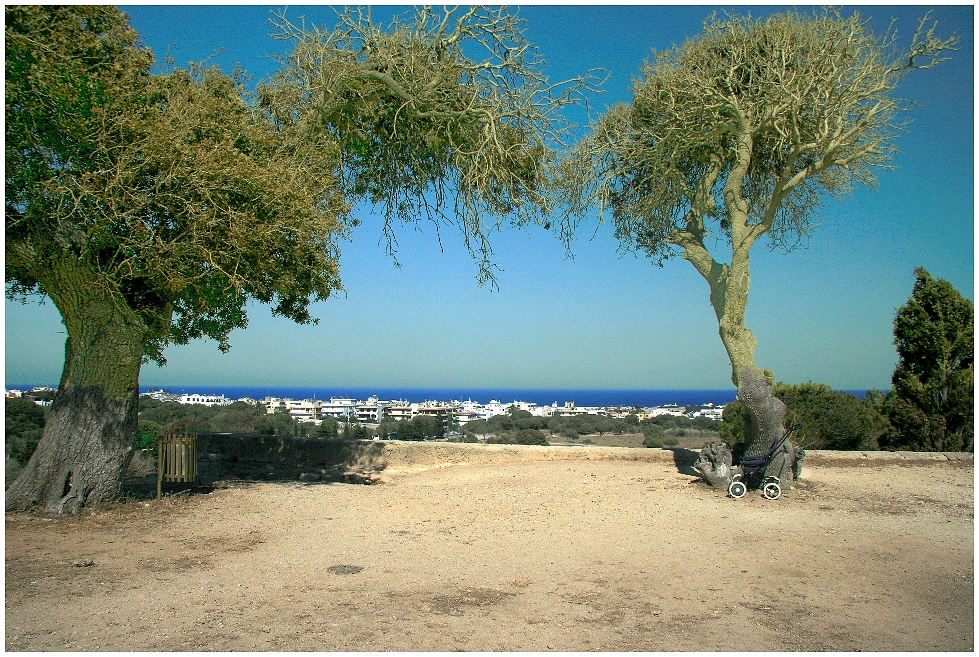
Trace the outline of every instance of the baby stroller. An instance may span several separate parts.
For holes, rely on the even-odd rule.
[[[734,475],[733,480],[729,487],[729,494],[736,499],[744,497],[747,493],[749,483],[754,487],[761,486],[763,498],[773,500],[780,498],[781,490],[779,478],[774,476],[765,477],[765,472],[770,461],[792,433],[801,428],[802,424],[794,424],[781,437],[777,437],[766,454],[759,456],[750,456],[742,458],[741,463],[742,473]]]

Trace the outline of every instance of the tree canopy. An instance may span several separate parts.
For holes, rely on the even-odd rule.
[[[560,113],[565,105],[587,102],[587,94],[602,83],[597,71],[558,83],[548,81],[542,57],[524,35],[524,21],[506,8],[466,8],[418,8],[384,26],[375,23],[368,8],[348,8],[339,13],[336,25],[329,27],[309,26],[288,19],[284,11],[275,22],[278,38],[291,41],[292,51],[281,60],[282,69],[258,90],[260,105],[285,125],[300,117],[340,147],[340,176],[350,197],[381,206],[389,253],[396,253],[395,223],[429,219],[437,225],[455,224],[461,232],[467,249],[478,260],[480,283],[495,280],[489,234],[506,223],[520,227],[535,221],[549,228],[549,214],[556,205],[551,169],[556,151],[570,139],[570,127]]]
[[[245,302],[250,298],[273,303],[275,312],[300,322],[312,321],[307,309],[310,299],[325,298],[339,287],[336,240],[345,234],[345,205],[336,183],[337,149],[297,129],[289,132],[252,108],[240,76],[228,76],[215,69],[176,70],[164,75],[149,75],[153,54],[141,46],[122,13],[112,7],[7,7],[6,12],[6,277],[9,295],[48,294],[65,315],[56,276],[68,265],[83,272],[90,282],[147,326],[146,355],[162,362],[162,347],[207,335],[226,349],[229,331],[246,325]]]
[[[773,246],[792,248],[805,240],[814,226],[814,211],[826,195],[837,198],[857,184],[876,184],[876,170],[888,166],[910,102],[893,97],[899,82],[912,70],[929,68],[942,60],[940,53],[954,48],[956,38],[940,39],[924,17],[908,48],[899,48],[896,30],[877,38],[857,12],[844,19],[833,9],[809,18],[791,11],[755,21],[748,16],[710,17],[699,37],[653,57],[634,84],[632,105],[615,105],[563,164],[569,177],[585,181],[574,198],[580,211],[595,202],[612,211],[617,237],[660,263],[680,250],[706,277],[717,264],[706,252],[705,237],[718,236],[739,249],[749,248],[761,236],[767,234]]]
[[[757,240],[767,234],[772,246],[792,248],[806,241],[816,222],[815,212],[825,196],[839,197],[857,184],[875,184],[875,171],[887,166],[903,123],[900,115],[910,104],[893,96],[899,82],[912,70],[932,67],[957,41],[939,38],[924,18],[907,49],[899,48],[895,32],[876,38],[857,13],[845,18],[830,9],[811,18],[790,11],[760,20],[734,16],[708,19],[701,36],[663,53],[656,53],[633,86],[633,104],[613,106],[561,164],[572,193],[569,203],[579,217],[592,204],[611,211],[616,234],[626,248],[639,248],[658,264],[680,252],[707,281],[737,384],[745,367],[755,372],[753,334],[743,326],[749,281],[749,252]],[[710,254],[708,238],[719,238],[731,247],[730,264]]]

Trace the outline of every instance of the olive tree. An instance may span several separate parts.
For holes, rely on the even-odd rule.
[[[280,16],[278,36],[294,43],[278,74],[250,94],[241,71],[231,75],[198,67],[153,75],[153,56],[115,7],[6,7],[6,122],[5,273],[9,298],[48,297],[58,308],[67,332],[65,364],[58,392],[38,448],[6,496],[6,509],[38,507],[61,514],[117,496],[137,429],[138,375],[147,360],[162,364],[165,346],[211,336],[227,351],[230,331],[246,326],[248,300],[272,304],[273,312],[301,323],[315,322],[308,305],[340,289],[338,244],[357,223],[350,208],[363,199],[384,207],[384,231],[394,249],[393,222],[423,219],[459,224],[484,281],[494,279],[488,235],[505,220],[517,225],[544,221],[555,196],[548,171],[567,128],[556,112],[598,82],[591,73],[561,85],[548,84],[540,57],[523,37],[521,21],[503,10],[477,8],[436,12],[424,9],[383,29],[374,25],[368,12],[345,10],[331,30],[298,26]]]
[[[312,139],[297,125],[284,129],[252,108],[240,80],[215,70],[175,70],[165,75],[151,75],[152,53],[140,45],[124,14],[112,7],[6,7],[5,244],[7,295],[15,299],[44,294],[59,309],[67,334],[63,375],[40,441],[26,468],[6,493],[7,510],[39,506],[50,512],[66,512],[117,496],[137,428],[138,374],[147,358],[162,363],[164,346],[208,335],[227,350],[230,330],[247,325],[245,305],[250,298],[273,304],[274,312],[302,323],[312,321],[307,305],[339,288],[336,240],[345,234],[345,204],[336,179],[336,149]]]
[[[893,95],[900,81],[911,71],[935,66],[943,52],[954,48],[955,40],[939,38],[925,16],[907,48],[901,48],[894,30],[876,37],[857,13],[845,18],[830,10],[808,17],[790,11],[760,20],[734,16],[707,19],[702,35],[668,51],[656,54],[633,85],[633,103],[614,106],[596,123],[562,165],[568,180],[579,185],[571,200],[572,218],[596,204],[611,214],[617,237],[628,247],[644,251],[656,264],[680,254],[706,281],[739,398],[746,408],[747,455],[764,455],[783,431],[785,405],[773,396],[774,373],[755,364],[756,339],[744,320],[750,282],[750,252],[763,237],[772,248],[789,250],[805,243],[816,224],[815,211],[826,198],[838,199],[858,185],[874,185],[877,171],[888,167],[908,104]],[[726,487],[730,479],[730,450],[704,450],[698,467],[709,482]],[[790,443],[771,460],[767,473],[791,483],[803,455]],[[723,243],[722,253],[712,253],[708,246]],[[575,219],[562,226],[567,233],[575,230]]]

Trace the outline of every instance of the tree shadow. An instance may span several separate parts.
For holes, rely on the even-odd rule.
[[[122,488],[122,497],[135,499],[140,501],[154,499],[157,492],[157,481],[156,474],[139,477],[132,477],[124,480]],[[199,480],[194,482],[164,482],[162,486],[163,496],[173,496],[180,495],[191,496],[208,494],[222,487],[214,482],[203,482]]]
[[[698,459],[700,455],[699,451],[683,448],[672,448],[674,463],[679,473],[690,476],[700,477],[701,473],[694,469],[693,465]]]
[[[185,494],[190,495],[207,494],[219,488],[248,486],[261,482],[277,482],[304,485],[343,484],[366,485],[377,483],[377,474],[387,467],[383,443],[376,441],[351,441],[257,435],[198,433],[197,438],[197,475],[194,482],[163,482],[162,489],[164,495]],[[154,474],[124,480],[123,493],[140,499],[155,498],[157,481],[154,464]]]

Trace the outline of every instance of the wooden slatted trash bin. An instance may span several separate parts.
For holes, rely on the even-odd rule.
[[[165,480],[169,482],[194,482],[197,474],[197,434],[181,433],[172,434],[168,433],[159,442],[157,472],[157,499],[162,499],[162,482]]]

